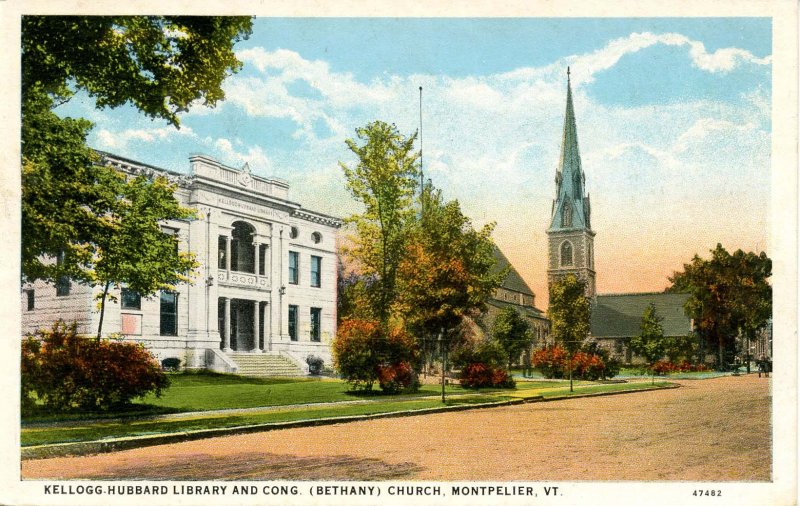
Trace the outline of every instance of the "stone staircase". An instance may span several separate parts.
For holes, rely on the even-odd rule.
[[[238,365],[238,370],[237,374],[245,376],[268,377],[296,377],[305,375],[302,369],[290,359],[281,355],[258,353],[230,352],[226,354]]]

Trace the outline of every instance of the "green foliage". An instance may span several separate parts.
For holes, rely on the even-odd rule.
[[[590,328],[591,306],[589,298],[585,295],[586,283],[571,273],[558,279],[550,286],[548,316],[551,322],[551,333],[557,343],[561,343],[565,348],[571,352],[578,350],[589,333]]]
[[[444,202],[440,191],[427,184],[421,195],[421,212],[414,216],[410,224],[403,257],[399,265],[398,294],[393,309],[400,314],[412,330],[421,335],[433,336],[442,329],[449,330],[456,329],[466,316],[476,316],[485,310],[485,304],[506,276],[507,271],[492,272],[496,261],[493,254],[494,246],[490,238],[494,224],[489,224],[478,230],[474,229],[471,222],[461,211],[458,201]]]
[[[166,371],[179,371],[180,369],[181,360],[176,357],[169,357],[162,360],[161,363],[162,369]]]
[[[143,297],[151,296],[159,290],[173,290],[178,283],[191,281],[189,277],[197,266],[193,253],[179,252],[177,238],[164,232],[159,225],[166,220],[193,218],[195,214],[192,210],[181,207],[172,195],[176,188],[163,177],[150,178],[139,176],[118,185],[120,198],[113,207],[113,214],[104,217],[112,233],[95,238],[96,252],[92,260],[87,282],[92,285],[100,286],[104,289],[100,294],[101,316],[97,336],[101,336],[105,304],[110,286],[123,284]]]
[[[169,384],[168,379],[152,356],[142,345],[115,341],[94,341],[77,335],[75,323],[69,326],[59,320],[51,330],[41,330],[23,340],[21,362],[21,403],[24,413],[33,410],[38,402],[51,412],[62,412],[77,409],[88,411],[116,409],[130,403],[132,399],[154,392],[158,396]]]
[[[43,279],[52,282],[64,275],[80,282],[92,282],[95,257],[101,252],[101,240],[116,233],[113,217],[118,203],[126,194],[121,176],[112,169],[98,164],[98,156],[84,143],[92,123],[82,119],[60,118],[51,110],[81,90],[87,92],[100,108],[131,104],[150,117],[164,119],[178,127],[180,113],[194,103],[213,105],[224,98],[220,83],[228,73],[238,70],[240,65],[233,52],[233,45],[251,34],[251,18],[185,17],[23,16],[22,21],[22,271],[27,280]],[[59,265],[42,263],[42,257],[63,258]]]
[[[377,380],[384,393],[393,393],[406,388],[415,388],[418,384],[411,364],[416,364],[418,357],[418,351],[412,337],[396,326],[385,332],[377,320],[367,320],[349,319],[342,322],[337,331],[337,335],[332,344],[332,352],[335,368],[343,379],[352,385],[353,389],[370,391]]]
[[[765,326],[772,314],[772,288],[768,281],[771,276],[772,262],[764,252],[757,254],[738,250],[731,254],[718,244],[707,261],[695,255],[690,264],[684,264],[683,271],[674,273],[670,280],[672,284],[669,290],[675,292],[689,293],[690,297],[685,306],[686,314],[694,320],[701,342],[717,346],[717,368],[724,368],[736,351],[736,335],[741,332],[752,339],[757,331]]]
[[[502,346],[506,353],[509,367],[519,358],[522,352],[530,348],[533,341],[533,337],[530,324],[515,308],[508,306],[499,313],[494,322],[492,333],[493,337]]]
[[[464,369],[468,364],[481,363],[493,368],[502,368],[506,363],[507,355],[501,344],[494,340],[483,340],[478,342],[472,342],[468,341],[456,346],[451,355],[451,360],[454,367]]]
[[[664,319],[657,312],[654,304],[650,303],[643,313],[640,335],[630,337],[629,345],[632,351],[645,359],[648,364],[653,364],[660,359],[664,357],[666,349],[662,323]]]
[[[361,268],[362,274],[374,279],[369,291],[371,308],[382,325],[387,325],[390,314],[390,306],[396,298],[396,282],[398,268],[403,257],[408,221],[413,217],[412,200],[418,177],[418,154],[412,152],[416,134],[407,138],[398,132],[396,127],[380,121],[376,121],[355,130],[362,145],[351,139],[345,141],[348,147],[359,159],[355,167],[339,162],[347,181],[347,186],[353,197],[364,206],[364,212],[351,217],[348,221],[354,224],[357,234],[351,247],[344,250]]]
[[[225,97],[220,84],[230,72],[236,72],[241,66],[233,51],[233,44],[250,36],[252,21],[248,17],[111,16],[22,16],[22,80],[23,102],[27,101],[30,92],[44,93],[58,101],[65,101],[79,88],[95,98],[98,107],[116,107],[129,103],[150,117],[164,119],[177,126],[179,122],[178,114],[197,102],[212,106]]]

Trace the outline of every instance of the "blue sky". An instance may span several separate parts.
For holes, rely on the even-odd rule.
[[[95,147],[172,170],[187,171],[189,154],[201,152],[237,168],[247,161],[255,173],[289,179],[290,197],[307,207],[342,217],[358,209],[346,192],[338,161],[353,162],[343,142],[358,127],[377,119],[394,123],[408,135],[419,127],[419,86],[423,86],[423,139],[425,172],[448,198],[457,198],[476,224],[496,221],[495,239],[541,299],[546,299],[546,235],[563,121],[567,65],[571,66],[580,148],[592,203],[599,291],[660,290],[667,284],[666,277],[697,253],[704,254],[719,241],[729,249],[768,249],[767,229],[770,171],[772,38],[769,18],[568,19],[564,18],[463,19],[431,18],[258,18],[250,39],[236,46],[244,68],[225,82],[227,100],[213,109],[195,108],[185,114],[179,131],[162,122],[149,120],[130,108],[96,111],[93,102],[80,95],[58,111],[62,114],[87,117],[96,123],[88,142]]]

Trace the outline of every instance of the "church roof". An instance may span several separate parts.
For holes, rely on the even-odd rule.
[[[582,170],[574,108],[568,69],[568,82],[566,106],[560,158],[555,180],[557,189],[556,198],[553,204],[551,224],[549,230],[554,231],[560,230],[590,228],[590,217],[589,199],[584,194],[585,177]],[[569,214],[570,218],[562,220],[564,214]],[[565,221],[570,224],[564,225]]]
[[[506,307],[513,307],[519,311],[525,316],[532,318],[546,319],[544,312],[533,306],[526,306],[496,299],[490,299],[486,304],[502,309]]]
[[[690,295],[683,293],[665,293],[598,294],[591,315],[591,333],[593,337],[608,338],[628,337],[640,334],[642,317],[646,308],[651,302],[655,304],[658,315],[663,318],[662,325],[665,336],[686,336],[691,329],[691,319],[684,313],[684,306]]]
[[[510,268],[507,276],[501,285],[501,288],[503,288],[521,293],[527,295],[534,295],[534,293],[531,289],[518,273],[510,262],[500,250],[495,245],[494,254],[496,262],[492,270],[493,274],[498,272],[507,266]]]

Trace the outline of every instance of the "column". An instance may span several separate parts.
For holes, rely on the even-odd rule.
[[[260,243],[256,241],[254,243],[254,249],[255,253],[254,260],[254,274],[259,277],[260,269]]]
[[[253,351],[260,351],[259,333],[260,327],[260,303],[258,300],[254,301],[254,316],[253,320],[254,328],[254,346]]]
[[[226,261],[227,279],[230,280],[231,262],[231,243],[232,239],[230,235],[226,235]]]
[[[223,350],[227,352],[231,352],[230,343],[231,315],[231,300],[228,296],[224,298],[224,320],[223,329],[221,329],[223,336]]]
[[[272,328],[271,319],[271,313],[270,302],[266,301],[264,305],[263,321],[264,335],[263,352],[271,351],[271,338],[270,329]],[[271,299],[271,294],[269,296]]]

